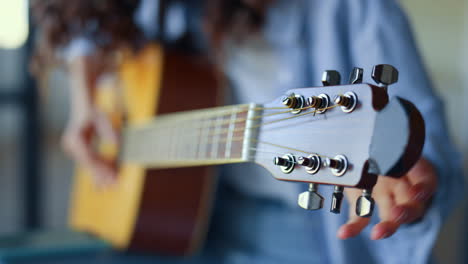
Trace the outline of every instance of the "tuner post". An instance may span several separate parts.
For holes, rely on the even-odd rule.
[[[282,97],[281,103],[285,106],[291,109],[292,109],[291,113],[296,114],[300,113],[303,109],[305,106],[305,99],[303,96],[292,93],[292,94],[283,98]]]
[[[342,94],[335,96],[334,101],[335,104],[341,106],[342,111],[346,113],[349,113],[355,110],[357,106],[358,98],[357,100],[357,95],[353,92],[347,92],[344,94]]]
[[[287,174],[291,173],[294,169],[296,161],[295,157],[291,154],[287,154],[281,157],[276,157],[273,159],[273,163],[277,166],[279,166],[282,172],[286,174]]]
[[[321,94],[317,96],[312,96],[308,98],[307,99],[308,106],[311,108],[315,108],[316,113],[323,114],[321,113],[325,113],[330,105],[330,97],[326,94]]]
[[[348,168],[348,161],[345,155],[338,155],[333,158],[326,158],[323,163],[324,168],[325,167],[329,167],[334,175],[339,177],[345,174]]]
[[[309,174],[315,174],[320,170],[321,166],[321,160],[320,156],[316,154],[312,154],[307,157],[298,157],[297,161],[299,165],[304,166],[306,170]]]

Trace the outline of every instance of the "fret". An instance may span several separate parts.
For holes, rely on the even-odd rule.
[[[225,119],[220,115],[216,117],[214,133],[214,135],[212,138],[211,159],[216,159],[218,156],[218,148],[220,141],[221,136],[220,134],[222,126],[222,121]]]
[[[206,119],[202,121],[201,120],[202,125],[201,132],[200,140],[199,141],[199,149],[197,158],[201,160],[207,158],[206,155],[206,147],[207,137],[209,132],[209,128],[208,126],[210,121],[208,120],[210,119]]]
[[[220,128],[220,132],[218,142],[217,158],[222,160],[225,156],[226,148],[227,137],[229,128],[229,122],[231,117],[231,113],[230,110],[228,115],[227,116],[225,111],[222,115],[222,119]]]
[[[191,160],[196,160],[197,158],[197,152],[199,139],[200,135],[200,130],[195,126],[199,123],[195,121],[189,121],[189,131],[191,132],[189,140],[190,140],[191,144],[189,142],[188,146],[188,150],[189,156]]]
[[[177,121],[173,123],[173,131],[171,136],[173,141],[174,151],[174,155],[173,160],[177,161],[178,160],[180,159],[180,153],[179,155],[181,139],[180,138],[180,132],[181,130],[179,126],[180,125]]]
[[[168,155],[169,159],[174,160],[175,156],[174,149],[174,143],[173,136],[172,136],[175,129],[172,125],[171,123],[168,128],[169,133],[167,134],[168,150]]]
[[[185,122],[179,122],[179,125],[177,125],[178,129],[176,140],[177,142],[177,159],[180,160],[184,160],[187,158],[186,155],[185,148],[186,150],[187,145],[186,145],[188,141],[187,138],[188,137],[187,132],[185,129],[186,125]]]
[[[237,113],[237,108],[233,106],[230,118],[229,126],[227,136],[225,153],[224,157],[228,159],[230,158],[231,154],[231,150],[232,142],[236,119]]]
[[[245,128],[244,138],[242,142],[242,152],[241,156],[243,160],[252,161],[255,153],[254,149],[256,148],[257,144],[255,140],[258,136],[258,129],[253,129],[261,123],[261,119],[255,119],[254,117],[262,115],[263,111],[257,109],[261,109],[261,106],[256,104],[249,104],[249,110],[246,117]]]
[[[246,120],[255,116],[252,112],[256,105],[243,105],[203,110],[197,110],[184,113],[168,114],[159,116],[153,121],[146,124],[135,126],[125,130],[123,151],[122,156],[123,160],[134,162],[148,166],[158,168],[181,167],[185,166],[219,164],[246,161],[251,155],[246,152],[246,148],[250,148],[250,137],[255,135],[248,127],[252,128],[254,123]]]

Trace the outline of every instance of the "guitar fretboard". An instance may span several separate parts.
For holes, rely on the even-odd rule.
[[[181,167],[244,162],[251,161],[253,157],[255,141],[260,120],[257,118],[259,106],[254,104],[239,105],[183,112],[158,116],[155,120],[142,125],[130,127],[124,131],[123,150],[120,157],[125,161],[141,164],[148,167],[161,168]]]

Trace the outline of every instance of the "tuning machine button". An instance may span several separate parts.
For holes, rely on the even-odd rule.
[[[341,77],[339,72],[334,70],[325,70],[322,75],[322,83],[324,86],[328,86],[339,85],[341,82]]]
[[[348,168],[348,161],[345,155],[338,155],[333,158],[333,159],[329,158],[326,158],[323,163],[324,168],[325,167],[329,167],[334,175],[337,176],[341,176],[345,174]]]
[[[350,75],[349,82],[351,84],[355,84],[362,83],[363,79],[363,70],[362,68],[354,67]]]
[[[281,157],[276,157],[273,159],[273,163],[278,166],[279,166],[282,172],[287,174],[291,173],[294,169],[296,161],[295,157],[291,154],[287,154]]]
[[[307,172],[311,174],[315,174],[316,173],[320,170],[321,166],[321,158],[317,154],[313,154],[306,157],[298,157],[297,161],[299,165],[304,166]]]
[[[385,88],[386,89],[388,85],[395,84],[398,80],[398,76],[399,74],[397,69],[391,65],[385,64],[381,64],[373,67],[372,75],[372,79],[381,87]]]
[[[323,206],[323,202],[324,198],[317,192],[318,186],[318,184],[312,183],[311,184],[310,182],[308,191],[301,193],[298,198],[298,205],[304,209],[309,210],[317,210],[322,208]]]
[[[361,217],[368,217],[372,216],[374,208],[375,202],[373,198],[371,196],[372,190],[368,190],[367,189],[363,190],[361,195],[356,202],[356,214]]]
[[[283,98],[282,99],[282,104],[287,107],[291,109],[292,109],[291,113],[296,114],[300,113],[303,109],[305,106],[305,99],[303,96],[292,93],[292,94]]]
[[[330,212],[337,214],[339,214],[341,210],[341,207],[344,195],[343,196],[344,187],[340,186],[335,186],[334,189],[334,191],[332,195],[332,199],[331,203]]]

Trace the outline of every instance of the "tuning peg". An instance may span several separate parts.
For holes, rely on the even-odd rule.
[[[276,157],[273,159],[273,163],[278,166],[279,166],[282,172],[287,174],[292,172],[294,169],[294,168],[296,161],[295,157],[291,154],[287,154],[281,157]]]
[[[362,68],[354,67],[350,75],[349,82],[351,84],[353,84],[362,83],[363,79],[363,70]]]
[[[346,94],[342,94],[335,96],[334,101],[335,104],[341,106],[342,111],[348,113],[352,112],[357,106],[358,101],[357,96],[355,93],[350,91],[345,93]]]
[[[337,176],[341,176],[345,174],[348,168],[348,161],[345,155],[338,155],[333,158],[325,158],[322,165],[325,167],[329,167],[334,175]]]
[[[316,173],[320,170],[321,164],[321,159],[319,155],[313,154],[314,155],[310,155],[307,157],[298,157],[297,162],[299,165],[304,166],[307,172],[311,174],[315,174]]]
[[[296,98],[293,96],[290,96],[282,98],[282,104],[287,107],[290,108],[295,108],[295,107],[297,103],[297,98]]]
[[[386,88],[387,86],[397,82],[398,80],[398,70],[394,67],[391,65],[385,64],[382,64],[374,66],[372,73],[372,77],[375,82],[380,86]]]
[[[285,106],[291,109],[292,109],[291,113],[296,114],[300,113],[305,105],[306,101],[304,97],[293,93],[288,96],[284,97],[281,99],[281,103]]]
[[[330,212],[337,214],[339,214],[341,210],[341,208],[343,197],[343,193],[344,187],[340,186],[335,186],[334,191],[334,192],[332,195],[332,201],[331,203]]]
[[[323,206],[323,202],[324,198],[317,192],[318,185],[314,183],[310,183],[308,191],[301,193],[298,198],[298,205],[304,209],[309,210],[317,210],[322,208]]]
[[[363,190],[362,194],[361,195],[356,202],[356,214],[361,217],[368,217],[372,216],[373,211],[375,202],[374,203],[374,199],[371,196],[371,190]]]
[[[325,86],[339,85],[341,81],[341,77],[339,72],[334,70],[325,70],[322,75],[322,84]]]

